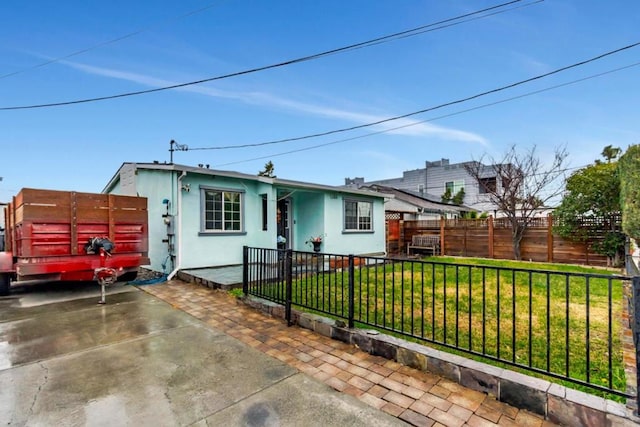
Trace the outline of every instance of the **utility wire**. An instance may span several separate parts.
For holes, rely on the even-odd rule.
[[[500,13],[508,12],[516,8],[497,11],[471,19],[464,20],[463,19],[517,3],[523,0],[513,0],[508,2],[480,10],[419,27],[353,44],[290,60],[260,67],[245,70],[218,76],[156,88],[130,92],[113,95],[61,102],[19,106],[0,107],[0,111],[19,110],[53,107],[71,105],[108,100],[152,93],[185,87],[254,73],[317,59],[327,56],[388,42],[396,39],[414,36],[429,31],[433,31],[468,22],[475,19],[480,19]],[[519,7],[525,7],[540,3],[545,0],[537,0]]]
[[[538,90],[493,102],[470,108],[428,119],[383,130],[343,139],[315,145],[294,150],[254,158],[213,165],[215,167],[227,166],[259,160],[282,156],[299,152],[307,151],[323,147],[365,138],[372,136],[391,132],[397,130],[462,114],[519,99],[578,83],[600,77],[620,71],[638,66],[640,66],[640,61],[632,64],[599,73],[582,78]]]
[[[0,79],[3,79],[36,69],[71,58],[107,45],[116,43],[135,36],[173,21],[178,21],[199,13],[203,12],[216,6],[221,1],[218,1],[175,17],[164,20],[124,35],[102,42],[90,46],[70,53],[66,55],[48,60],[20,70],[5,74],[0,75]]]
[[[264,142],[259,143],[225,146],[190,148],[188,150],[216,150],[252,147],[277,144],[325,136],[373,126],[405,118],[450,106],[462,103],[488,95],[506,90],[574,68],[579,67],[598,60],[635,47],[640,46],[640,41],[632,44],[619,48],[573,64],[556,69],[552,71],[494,89],[486,91],[470,96],[423,109],[409,113],[359,125],[323,132],[296,137]]]

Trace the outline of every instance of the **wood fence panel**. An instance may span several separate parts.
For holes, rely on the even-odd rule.
[[[526,231],[521,243],[521,257],[523,260],[527,260],[539,262],[547,262],[548,258],[547,243],[547,227],[543,228],[533,228]]]
[[[400,228],[401,241],[411,241],[413,235],[419,234],[434,235],[441,235],[444,255],[459,256],[485,257],[514,260],[510,223],[504,218],[495,219],[494,218],[473,220],[452,219],[442,220],[442,226],[439,220],[415,221],[403,221]],[[539,262],[548,262],[580,264],[599,266],[607,266],[607,257],[593,252],[583,243],[568,241],[553,233],[551,217],[542,217],[534,220],[521,241],[521,256],[523,260],[529,260]],[[404,247],[398,247],[399,253],[404,252]]]
[[[489,228],[472,228],[467,230],[467,252],[468,256],[477,257],[490,257],[489,243]]]
[[[445,254],[453,256],[466,256],[465,233],[464,229],[451,228],[445,227]]]
[[[562,263],[584,264],[598,266],[607,266],[607,257],[588,250],[586,243],[571,242],[554,235],[554,247],[553,249],[555,262]]]

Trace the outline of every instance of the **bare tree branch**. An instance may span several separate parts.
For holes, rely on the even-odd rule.
[[[477,161],[473,161],[465,164],[466,171],[479,185],[484,192],[511,224],[514,255],[515,259],[521,259],[520,243],[524,234],[534,217],[538,209],[545,206],[548,202],[562,193],[564,180],[558,179],[564,177],[565,161],[568,155],[566,148],[562,147],[555,150],[551,164],[547,165],[538,157],[535,146],[523,152],[518,152],[515,146],[511,146],[499,160],[485,154]],[[488,178],[495,177],[495,185],[488,185]]]

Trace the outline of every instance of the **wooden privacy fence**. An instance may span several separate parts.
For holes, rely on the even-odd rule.
[[[412,241],[413,235],[439,235],[441,243],[440,247],[441,255],[462,256],[502,259],[514,259],[511,225],[508,219],[488,217],[483,219],[400,220],[387,219],[388,228],[396,227],[392,222],[397,221],[399,233],[387,233],[387,250],[390,255],[406,253],[407,243]],[[521,259],[539,262],[548,262],[607,266],[607,257],[593,252],[590,244],[566,240],[553,232],[553,216],[534,218],[521,241]]]

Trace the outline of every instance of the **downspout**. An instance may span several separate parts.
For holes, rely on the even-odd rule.
[[[181,182],[183,178],[187,175],[187,171],[182,171],[182,174],[178,177],[176,189],[177,193],[177,210],[176,214],[177,220],[175,238],[175,245],[177,249],[176,256],[176,262],[173,271],[168,275],[167,280],[171,280],[175,276],[179,270],[181,266],[182,256],[182,236],[181,238],[182,230],[182,193]]]

